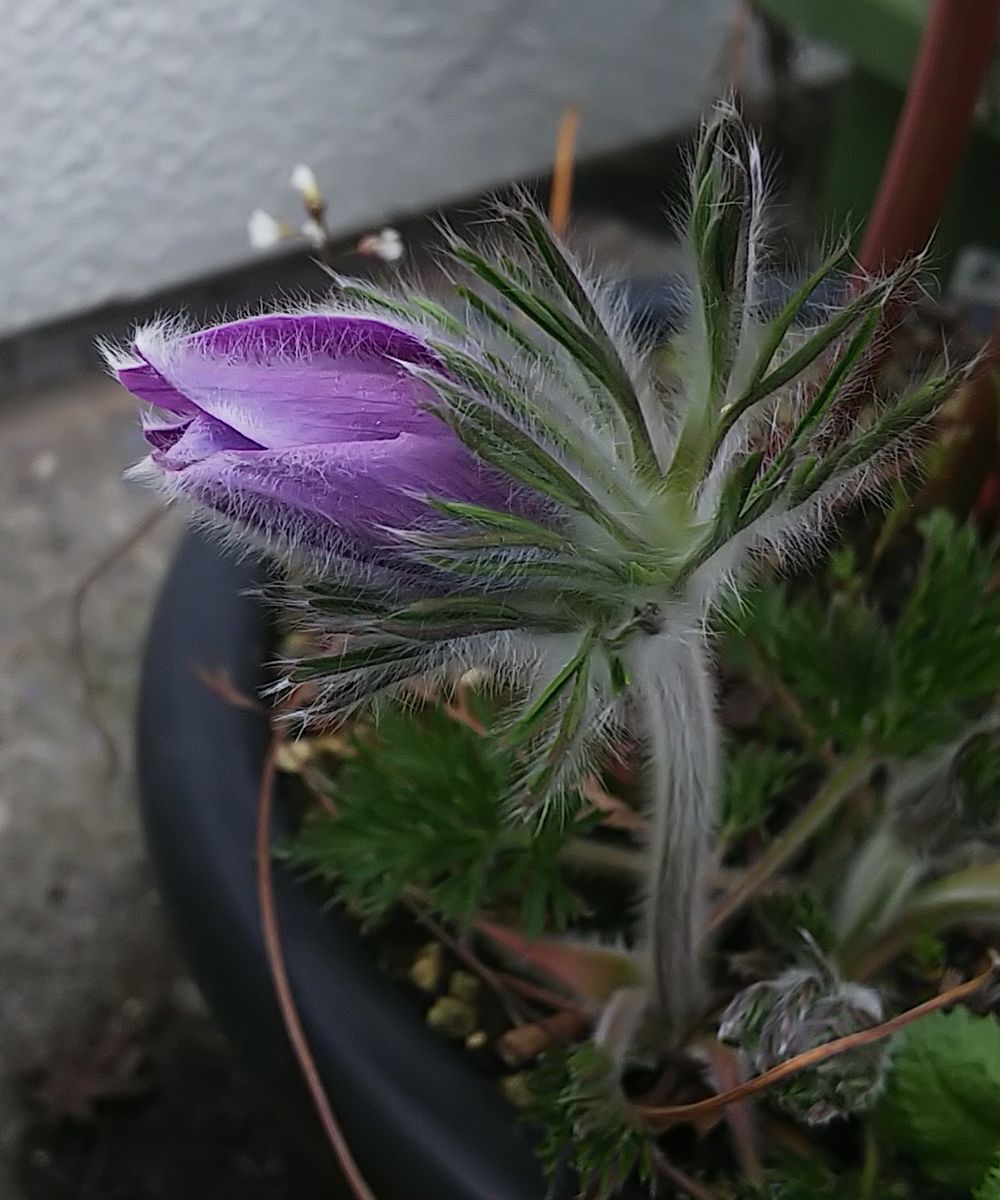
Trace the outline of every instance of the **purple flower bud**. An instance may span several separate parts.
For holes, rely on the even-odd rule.
[[[435,398],[431,387],[412,376],[409,366],[439,368],[436,355],[413,334],[379,320],[360,316],[305,314],[253,317],[188,334],[155,325],[139,331],[127,356],[108,355],[120,383],[170,418],[146,415],[142,426],[152,453],[142,466],[154,470],[170,492],[190,498],[275,543],[321,557],[390,543],[392,528],[408,529],[441,522],[426,498],[465,501],[509,511],[514,491],[511,482],[480,462],[427,406]]]

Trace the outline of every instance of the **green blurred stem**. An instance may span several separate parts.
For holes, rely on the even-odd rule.
[[[879,1154],[877,1140],[870,1124],[866,1122],[863,1127],[863,1157],[858,1189],[858,1200],[874,1200],[880,1172]]]
[[[822,830],[848,796],[870,775],[876,760],[870,752],[863,750],[855,754],[829,776],[825,784],[805,808],[772,842],[719,904],[709,920],[708,932],[716,931],[729,921],[761,887],[797,856],[814,836]]]
[[[566,843],[559,851],[559,859],[569,869],[584,874],[616,875],[635,879],[644,877],[646,863],[643,852],[626,847],[584,838],[576,838]]]
[[[904,906],[927,871],[927,861],[903,844],[889,821],[885,821],[875,830],[853,856],[835,906],[834,920],[837,939],[837,957],[845,968],[871,947]]]

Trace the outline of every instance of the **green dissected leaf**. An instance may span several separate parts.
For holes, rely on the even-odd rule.
[[[568,508],[580,511],[610,533],[624,546],[643,548],[629,529],[531,435],[495,410],[487,407],[468,391],[428,370],[413,368],[412,373],[429,384],[441,397],[445,407],[435,410],[473,452],[506,473]]]
[[[525,1112],[525,1119],[540,1135],[535,1147],[550,1181],[568,1164],[580,1179],[581,1194],[604,1200],[615,1193],[624,1183],[633,1178],[651,1188],[655,1177],[653,1160],[654,1136],[635,1123],[634,1111],[622,1094],[614,1061],[599,1047],[590,1042],[566,1051],[550,1051],[530,1075],[533,1103]]]
[[[624,418],[632,439],[637,461],[649,467],[655,461],[649,434],[633,382],[575,267],[541,217],[530,208],[508,212],[507,217],[508,226],[537,261],[544,266],[553,282],[569,302],[593,340],[605,367],[602,373],[602,380],[616,401]]]
[[[340,654],[314,656],[303,660],[294,666],[291,677],[295,682],[303,682],[321,677],[332,676],[384,666],[399,667],[414,675],[419,672],[419,662],[426,657],[427,647],[399,638],[389,638],[382,640],[373,640],[344,649]]]
[[[799,1157],[788,1154],[781,1155],[777,1165],[769,1167],[766,1172],[766,1183],[760,1187],[744,1184],[737,1193],[739,1200],[857,1200],[861,1194],[859,1177],[856,1171],[842,1173],[835,1171],[832,1165],[818,1153],[814,1152],[807,1157]],[[909,1192],[892,1191],[893,1200],[907,1200]]]
[[[730,474],[724,485],[718,508],[717,524],[723,539],[727,538],[739,526],[744,507],[753,487],[764,456],[763,451],[756,451],[747,455]]]
[[[466,326],[444,307],[424,297],[415,296],[410,301],[411,306],[423,315],[429,317],[455,337],[464,339],[470,335]]]
[[[553,794],[553,784],[574,749],[579,746],[590,686],[589,652],[576,669],[571,688],[548,737],[540,744],[532,748],[532,766],[523,778],[526,796],[519,806],[533,813],[540,808],[544,817],[554,806],[563,822],[568,818],[566,807],[557,791]]]
[[[503,512],[466,502],[430,499],[430,506],[444,515],[480,528],[502,534],[515,535],[522,539],[521,544],[538,546],[556,550],[568,549],[567,539],[556,529],[548,528],[517,514]]]
[[[331,883],[335,897],[368,921],[383,917],[408,889],[417,889],[423,902],[442,917],[466,924],[494,903],[515,901],[529,937],[549,926],[562,927],[581,909],[576,895],[564,882],[558,856],[568,834],[556,825],[510,827],[501,809],[515,764],[512,754],[493,737],[479,735],[435,708],[412,714],[390,708],[373,739],[355,739],[352,755],[341,764],[330,791],[337,815],[318,814],[310,818],[284,851],[292,863]]]
[[[719,108],[703,131],[691,177],[691,209],[689,226],[696,267],[697,309],[707,343],[709,387],[712,397],[722,396],[731,354],[734,329],[733,311],[742,290],[742,280],[738,279],[745,222],[750,217],[747,209],[754,197],[747,196],[742,163],[737,162],[739,150],[731,135],[734,113]]]
[[[737,636],[728,643],[738,657],[743,654],[751,671],[758,656],[791,691],[820,740],[833,739],[845,752],[855,750],[870,733],[874,715],[883,710],[891,693],[891,637],[877,614],[864,603],[847,603],[837,597],[820,596],[810,592],[795,595],[785,584],[769,583],[751,595],[734,619],[738,626]]]
[[[755,671],[755,657],[787,686],[821,739],[830,739],[847,751],[867,743],[874,751],[904,758],[925,753],[960,736],[978,716],[1000,686],[1000,590],[989,586],[997,565],[994,548],[981,544],[974,528],[960,527],[945,513],[934,513],[921,527],[926,542],[915,580],[906,588],[900,611],[890,620],[868,600],[827,586],[791,589],[787,584],[768,582],[748,597],[740,611],[729,614],[736,633],[727,643],[730,654],[747,669]]]
[[[618,504],[628,505],[629,501],[620,481],[606,463],[596,458],[584,435],[565,418],[556,419],[544,403],[538,404],[531,398],[535,389],[493,355],[486,355],[484,362],[447,344],[431,340],[428,344],[439,355],[451,378],[467,389],[467,404],[475,398],[482,405],[481,397],[487,397],[496,409],[532,432],[532,437],[537,433],[567,461],[576,463],[601,484]]]
[[[642,466],[651,468],[655,463],[644,422],[637,424],[628,399],[629,393],[634,398],[634,389],[627,374],[622,378],[620,361],[609,359],[599,340],[558,306],[533,289],[522,271],[516,280],[511,264],[503,259],[503,270],[497,268],[464,242],[454,240],[449,250],[474,273],[566,350],[581,369],[602,387],[616,412],[625,417],[631,434],[636,461]]]
[[[390,605],[384,591],[376,591],[360,585],[338,583],[336,580],[325,580],[321,583],[309,584],[303,590],[308,605],[320,611],[342,615],[356,615],[361,616],[381,613],[387,610]]]
[[[743,742],[734,745],[727,756],[723,799],[722,832],[724,838],[735,839],[765,824],[774,807],[782,798],[788,786],[802,765],[802,757],[798,753],[768,745],[759,745]]]
[[[990,696],[1000,685],[1000,592],[989,585],[997,566],[993,548],[982,545],[973,527],[961,527],[944,512],[935,513],[920,525],[926,544],[921,569],[893,633],[893,653],[899,680],[895,707],[889,715],[888,735],[894,739],[912,738],[918,748],[927,734],[944,741],[962,726],[961,705]]]
[[[985,734],[972,740],[962,753],[958,766],[958,773],[963,791],[963,809],[971,823],[978,825],[984,831],[997,830],[1000,819],[1000,741],[997,737]]]
[[[862,291],[824,325],[810,333],[806,341],[788,354],[778,365],[773,367],[756,383],[750,385],[740,397],[735,400],[725,413],[716,441],[717,446],[739,418],[756,403],[802,374],[832,345],[870,312],[883,304],[888,295],[898,288],[901,282],[913,275],[914,264],[907,264],[888,279],[877,281]]]
[[[850,243],[846,240],[839,243],[827,257],[788,299],[779,312],[768,324],[763,342],[749,377],[748,387],[752,394],[768,372],[774,359],[810,297],[825,279],[845,262],[850,253]]]
[[[573,688],[578,677],[587,670],[589,658],[594,646],[596,635],[595,630],[586,630],[572,657],[542,687],[523,712],[519,714],[508,730],[508,737],[512,746],[516,746],[532,736],[547,723],[552,710],[566,691]]]
[[[388,296],[377,289],[352,280],[336,277],[338,292],[344,299],[357,302],[364,305],[366,309],[374,309],[391,317],[408,321],[413,319],[414,313],[403,298]]]
[[[441,359],[449,376],[467,388],[472,396],[488,398],[496,408],[515,419],[524,421],[544,429],[546,437],[557,439],[556,444],[566,441],[538,405],[534,403],[524,388],[516,389],[511,387],[489,365],[446,343],[430,340],[429,345]]]
[[[927,1177],[942,1185],[968,1189],[978,1184],[1000,1155],[1000,1027],[994,1017],[976,1016],[963,1007],[947,1013],[935,1013],[910,1025],[898,1037],[887,1089],[877,1111],[877,1124],[884,1138],[917,1161]]]
[[[789,489],[789,502],[793,506],[803,503],[828,483],[848,477],[852,471],[870,461],[890,444],[918,428],[955,390],[969,371],[964,367],[947,375],[932,379],[900,397],[865,431],[850,438],[820,463],[796,489]]]
[[[469,306],[494,327],[530,359],[551,365],[553,360],[549,354],[532,340],[518,325],[499,309],[490,303],[472,289],[464,286],[457,286],[456,292]]]
[[[757,918],[761,923],[769,941],[786,955],[801,956],[804,930],[822,951],[832,953],[836,941],[828,904],[822,900],[807,885],[789,890],[777,890],[769,892],[758,899],[755,908]]]
[[[409,639],[443,640],[499,630],[537,628],[559,630],[573,628],[571,614],[535,613],[498,600],[478,595],[441,597],[418,601],[370,619],[364,627],[364,632],[372,631]]]
[[[870,345],[878,320],[878,313],[870,313],[841,354],[769,468],[765,480],[780,475],[783,468],[797,446],[801,444],[823,419],[837,400],[850,372]]]

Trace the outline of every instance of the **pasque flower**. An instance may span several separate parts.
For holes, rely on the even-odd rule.
[[[411,529],[442,520],[426,502],[428,496],[504,507],[515,495],[508,479],[478,460],[443,422],[427,410],[434,393],[407,368],[438,365],[438,359],[425,343],[403,330],[373,318],[330,313],[252,317],[191,334],[154,326],[139,330],[128,353],[112,356],[114,372],[125,387],[166,415],[145,415],[142,427],[152,452],[143,467],[156,473],[167,488],[241,524],[273,546],[286,545],[307,552],[317,572],[327,571],[340,552],[382,554],[393,540],[389,526]]]
[[[765,549],[797,553],[823,533],[831,508],[881,476],[897,444],[932,413],[956,377],[923,383],[882,409],[845,402],[867,377],[866,358],[884,303],[913,270],[859,283],[839,308],[806,310],[810,294],[845,258],[841,248],[775,313],[769,305],[760,153],[729,110],[720,110],[705,128],[694,164],[687,238],[692,260],[690,320],[676,340],[668,378],[658,377],[609,289],[588,277],[531,207],[501,211],[505,248],[493,255],[452,236],[449,251],[463,277],[454,311],[408,291],[388,296],[357,282],[339,280],[336,312],[260,317],[194,333],[148,328],[112,364],[124,385],[167,417],[146,419],[151,468],[167,486],[293,557],[312,579],[296,601],[325,633],[351,634],[345,649],[300,663],[291,676],[316,683],[320,706],[338,710],[413,678],[470,665],[491,665],[523,687],[507,728],[524,769],[514,788],[519,805],[544,817],[563,813],[593,752],[623,722],[645,732],[653,810],[646,931],[650,1004],[677,1038],[699,1008],[707,862],[717,787],[718,753],[706,628],[711,608]]]

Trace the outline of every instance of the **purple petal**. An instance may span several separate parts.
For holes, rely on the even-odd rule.
[[[326,315],[275,315],[228,323],[171,342],[139,338],[135,349],[147,365],[125,367],[118,372],[123,384],[144,399],[181,416],[203,412],[261,446],[276,448],[391,438],[402,432],[422,432],[432,436],[449,436],[443,424],[423,407],[434,396],[430,388],[414,379],[399,362],[429,365],[437,363],[434,355],[419,339],[384,322],[362,317]]]
[[[145,422],[144,435],[153,448],[152,459],[157,465],[168,471],[177,471],[223,451],[258,451],[262,448],[224,424],[204,415],[200,415],[188,421],[173,423]]]
[[[223,451],[169,476],[172,487],[267,536],[288,538],[335,551],[344,535],[384,546],[394,540],[385,527],[411,528],[439,519],[422,498],[428,495],[509,509],[517,503],[511,483],[477,462],[456,439],[401,433],[397,438],[275,451]]]
[[[186,398],[156,370],[147,362],[136,362],[127,366],[119,366],[114,370],[118,381],[129,391],[151,405],[179,416],[190,417],[196,416],[199,410],[196,404]]]

